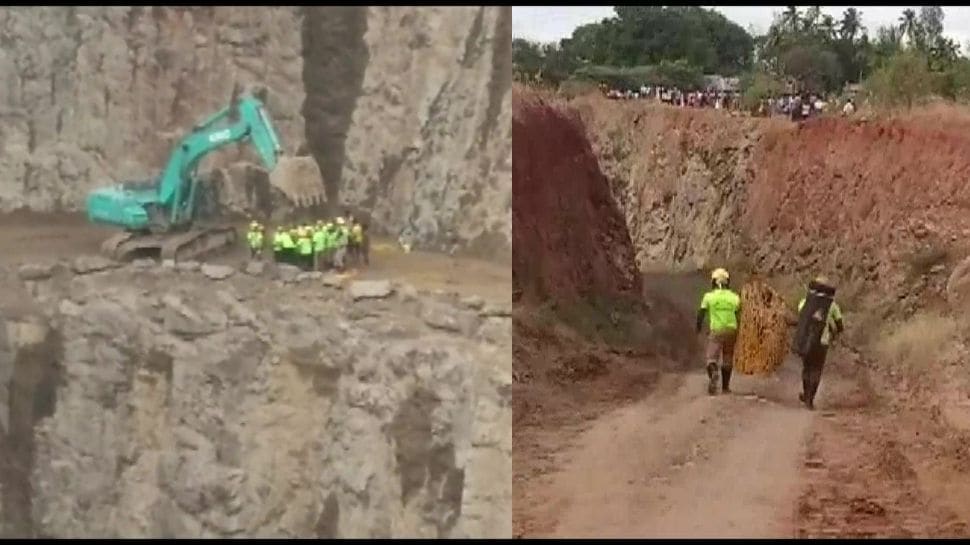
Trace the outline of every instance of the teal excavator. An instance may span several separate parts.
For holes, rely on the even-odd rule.
[[[229,246],[236,241],[236,231],[232,226],[202,225],[197,216],[197,203],[200,181],[197,174],[198,163],[210,153],[230,144],[247,142],[252,144],[266,169],[272,172],[283,153],[280,142],[262,102],[250,94],[242,95],[236,90],[229,106],[197,125],[177,143],[160,175],[152,180],[127,182],[96,189],[89,194],[86,204],[87,216],[94,223],[120,228],[124,231],[108,239],[102,246],[102,251],[114,259],[125,261],[138,257],[156,257],[173,260],[193,259]]]

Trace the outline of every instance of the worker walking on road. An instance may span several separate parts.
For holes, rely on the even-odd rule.
[[[802,357],[803,367],[802,374],[803,390],[798,399],[810,410],[814,410],[814,401],[818,388],[828,349],[832,341],[844,330],[841,309],[834,300],[835,288],[825,276],[819,276],[809,283],[806,296],[798,304],[799,317],[798,328],[796,332],[794,351]]]
[[[730,380],[733,367],[733,355],[737,334],[741,305],[740,297],[729,288],[729,273],[723,267],[713,270],[711,278],[712,289],[704,294],[697,314],[696,331],[701,332],[706,313],[709,321],[709,336],[706,348],[706,367],[709,379],[708,393],[714,396],[717,392],[718,362],[720,366],[722,391],[726,393],[730,392]]]
[[[250,259],[259,259],[262,253],[264,240],[263,227],[257,222],[253,220],[247,233],[247,240],[250,251]]]

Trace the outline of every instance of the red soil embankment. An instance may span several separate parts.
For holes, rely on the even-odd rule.
[[[970,120],[952,118],[946,122],[928,113],[907,118],[859,123],[842,119],[819,119],[785,131],[766,131],[751,160],[755,174],[749,186],[743,222],[752,236],[762,238],[773,232],[784,247],[794,242],[796,252],[818,251],[836,258],[830,265],[850,269],[866,254],[880,261],[904,259],[918,241],[935,237],[948,244],[970,232],[970,191],[966,190],[970,174]]]
[[[521,296],[527,300],[568,299],[597,295],[610,296],[640,293],[640,281],[634,262],[632,246],[624,219],[611,195],[607,180],[601,172],[579,117],[567,107],[553,104],[533,92],[516,88],[513,93],[513,288],[517,299]]]

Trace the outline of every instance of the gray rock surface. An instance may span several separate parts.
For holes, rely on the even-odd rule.
[[[277,265],[277,278],[285,283],[294,282],[302,271],[298,267],[284,263]]]
[[[387,280],[363,280],[350,283],[349,290],[351,297],[355,300],[365,299],[384,298],[390,296],[394,291],[391,282]]]
[[[250,275],[257,276],[261,276],[265,268],[265,262],[261,261],[251,261],[247,263],[245,268],[245,272]]]
[[[18,275],[21,280],[40,280],[48,278],[54,274],[56,265],[47,263],[30,263],[19,266]]]
[[[86,274],[114,268],[119,265],[104,257],[95,255],[93,256],[78,256],[73,262],[71,268],[73,272],[80,274]]]
[[[176,270],[183,272],[194,272],[199,270],[201,266],[200,262],[194,261],[185,261],[181,262],[176,262]]]
[[[0,26],[6,44],[0,51],[0,77],[9,87],[0,96],[0,114],[4,127],[0,165],[0,209],[9,210],[24,207],[36,210],[78,209],[91,188],[131,179],[145,179],[159,172],[174,142],[199,121],[228,104],[233,84],[263,83],[270,88],[269,107],[280,137],[294,149],[303,136],[303,119],[299,112],[303,100],[301,42],[299,9],[264,7],[102,7],[25,7],[0,8]],[[237,151],[213,159],[215,166],[241,158]]]
[[[203,264],[200,269],[202,274],[209,279],[218,280],[226,279],[235,273],[235,269],[229,266],[212,264]]]
[[[36,314],[0,317],[0,378],[0,402],[0,456],[19,470],[0,472],[0,536],[107,537],[511,537],[511,320],[479,321],[466,307],[439,298],[416,301],[434,315],[432,327],[415,318],[414,304],[394,299],[354,304],[351,294],[339,290],[325,300],[313,299],[320,286],[309,283],[276,288],[273,282],[239,274],[222,281],[121,268],[98,274],[73,276],[67,284],[44,279],[56,304],[39,306]]]

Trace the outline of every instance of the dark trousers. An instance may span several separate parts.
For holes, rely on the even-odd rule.
[[[803,358],[803,368],[802,372],[803,390],[806,402],[813,403],[819,386],[821,377],[827,354],[827,347],[823,345],[819,344],[808,352]]]

